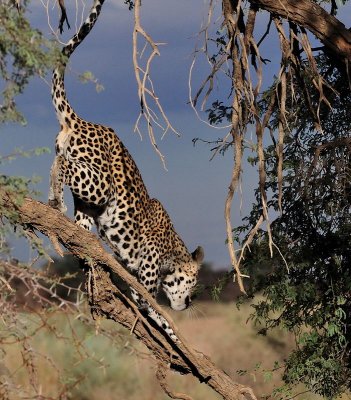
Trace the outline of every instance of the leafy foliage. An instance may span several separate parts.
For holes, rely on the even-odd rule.
[[[5,0],[0,2],[0,75],[5,84],[2,90],[0,108],[0,122],[11,121],[25,123],[24,117],[18,109],[15,102],[15,97],[19,94],[21,94],[31,78],[35,76],[43,77],[49,69],[53,68],[55,61],[60,57],[60,52],[54,41],[46,39],[39,30],[32,28],[25,14],[25,8],[18,9],[13,6],[14,2]]]
[[[230,106],[226,106],[220,101],[216,100],[216,101],[212,103],[212,105],[210,109],[206,110],[208,114],[208,119],[211,125],[212,124],[219,124],[223,122],[223,120],[228,121],[230,120],[232,111],[232,107]]]
[[[87,83],[91,83],[95,84],[95,88],[98,93],[104,90],[104,87],[98,80],[91,71],[86,71],[78,76],[81,82],[85,84]]]
[[[31,178],[20,176],[14,176],[0,175],[0,188],[10,194],[19,206],[21,204],[25,196],[30,195],[35,196],[39,193],[34,188],[36,184],[40,181],[40,177],[34,176]],[[9,233],[13,231],[12,225],[15,225],[17,221],[17,213],[15,209],[10,209],[3,203],[3,199],[0,200],[0,213],[7,219],[3,219],[0,224],[0,255],[7,254],[9,249],[6,243],[6,238]],[[16,148],[11,154],[5,155],[0,155],[0,166],[4,164],[12,161],[20,157],[39,156],[50,151],[44,147],[39,147],[35,149],[24,151],[22,149]],[[17,230],[17,235],[22,236],[23,232],[19,226]]]
[[[26,2],[19,8],[14,7],[14,1],[0,1],[0,75],[3,81],[0,103],[0,123],[9,122],[17,122],[24,123],[25,119],[16,105],[15,98],[24,91],[31,78],[39,76],[43,77],[54,65],[61,56],[59,49],[54,41],[46,39],[39,30],[32,28],[26,15]],[[0,175],[0,187],[12,194],[17,200],[19,204],[26,195],[36,193],[29,187],[38,181],[37,177],[30,178]],[[2,209],[3,214],[8,219],[0,225],[1,242],[0,253],[8,250],[5,239],[8,233],[12,231],[11,224],[16,223],[16,211],[14,210],[10,213]],[[41,154],[49,150],[45,148],[37,148],[33,150],[25,151],[15,148],[11,154],[0,154],[0,165],[20,157],[28,157]]]
[[[246,272],[255,278],[249,281],[249,292],[251,296],[262,291],[264,299],[254,306],[253,320],[264,325],[261,333],[278,326],[295,333],[297,346],[286,361],[283,377],[288,387],[303,382],[310,391],[329,398],[337,396],[351,389],[351,326],[350,322],[351,308],[351,223],[350,204],[351,146],[349,109],[351,105],[351,96],[349,90],[343,90],[343,76],[333,68],[325,58],[320,58],[319,65],[329,86],[341,90],[328,92],[328,99],[334,108],[320,104],[319,120],[322,130],[315,130],[316,119],[309,112],[302,86],[292,81],[296,103],[291,103],[287,119],[291,132],[285,143],[282,212],[272,224],[273,240],[284,258],[276,250],[271,258],[268,246],[269,239],[266,232],[261,230],[251,246],[251,252],[247,255],[245,263]],[[278,186],[276,178],[277,164],[276,142],[266,148],[265,154],[267,178],[266,189],[272,195],[268,205],[278,213]],[[246,220],[246,225],[239,228],[237,234],[241,234],[254,225],[262,212],[261,197],[257,190],[256,195],[257,203]],[[315,91],[315,96],[308,99],[317,110],[320,95]],[[278,115],[273,115],[272,128],[277,127]],[[262,109],[267,106],[263,102]]]

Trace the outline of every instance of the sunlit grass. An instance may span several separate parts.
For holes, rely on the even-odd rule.
[[[151,356],[145,356],[147,350],[131,336],[129,332],[108,321],[99,321],[97,325],[88,327],[77,319],[55,312],[48,320],[48,324],[38,331],[28,343],[36,368],[32,375],[28,373],[28,368],[23,368],[22,345],[4,345],[3,358],[0,362],[0,375],[2,365],[8,369],[4,376],[12,384],[21,386],[29,391],[31,379],[35,379],[42,393],[47,396],[56,396],[62,389],[64,383],[70,383],[70,398],[80,400],[93,400],[97,399],[112,400],[158,400],[169,399],[159,387],[155,375],[155,365]],[[217,365],[228,373],[235,380],[253,387],[258,396],[270,394],[275,386],[280,384],[278,373],[267,381],[268,374],[264,371],[272,368],[275,361],[281,362],[292,346],[292,338],[285,332],[279,331],[267,337],[257,336],[257,328],[247,321],[250,310],[248,306],[243,306],[239,311],[234,304],[221,304],[210,302],[195,305],[190,311],[181,313],[171,312],[172,317],[189,343],[197,349],[210,356]],[[182,376],[169,372],[168,383],[173,390],[189,394],[195,400],[213,400],[221,398],[205,385],[197,382],[195,378]],[[28,332],[34,331],[42,321],[34,314],[23,314],[22,318],[27,319]],[[114,334],[114,342],[102,334],[100,330],[110,328]],[[238,369],[246,372],[237,374]],[[137,356],[140,351],[144,356]]]

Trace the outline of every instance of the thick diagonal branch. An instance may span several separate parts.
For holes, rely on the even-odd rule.
[[[273,14],[289,20],[305,28],[314,34],[326,47],[330,51],[340,60],[347,60],[349,64],[351,61],[351,32],[345,26],[345,25],[314,2],[309,0],[250,0],[250,3],[254,4],[263,9]]]
[[[17,204],[13,195],[0,188],[0,213],[7,209],[12,213],[16,210],[18,224],[34,229],[51,238],[56,237],[68,250],[81,259],[87,260],[91,268],[88,278],[88,296],[93,316],[102,316],[115,321],[130,329],[136,337],[144,343],[163,366],[185,374],[191,374],[211,387],[225,399],[231,400],[248,398],[255,399],[251,389],[232,381],[229,376],[215,366],[207,356],[190,348],[180,334],[170,319],[145,290],[115,259],[112,255],[107,253],[95,235],[81,228],[65,216],[47,205],[26,197],[21,204]],[[180,341],[176,344],[168,340],[166,335],[144,317],[133,303],[121,293],[112,280],[112,272],[120,277],[129,285],[141,294],[157,312],[167,319]]]

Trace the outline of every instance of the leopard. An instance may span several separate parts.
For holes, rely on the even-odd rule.
[[[193,291],[197,284],[199,270],[204,257],[203,247],[199,246],[191,254],[177,233],[167,212],[158,200],[150,197],[136,163],[122,142],[112,128],[87,121],[78,116],[69,103],[64,84],[65,71],[69,58],[77,47],[89,33],[98,19],[104,0],[94,0],[88,16],[77,32],[62,49],[63,58],[54,69],[52,77],[52,100],[60,126],[55,143],[55,156],[50,172],[49,205],[65,213],[67,208],[64,202],[64,185],[68,186],[73,196],[75,223],[87,230],[95,226],[100,237],[107,243],[123,266],[131,272],[155,300],[159,291],[163,291],[173,310],[182,311],[191,305]],[[166,320],[149,305],[135,290],[131,288],[131,296],[135,303],[174,341],[179,340]]]

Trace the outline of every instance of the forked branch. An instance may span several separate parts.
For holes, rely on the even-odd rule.
[[[298,25],[304,27],[314,34],[326,47],[333,55],[341,61],[346,61],[350,66],[351,58],[351,32],[346,28],[344,24],[324,10],[321,6],[316,3],[309,0],[251,0],[250,2],[267,11],[274,15],[279,16],[293,22]]]
[[[134,19],[133,42],[133,61],[134,69],[138,90],[138,95],[140,102],[140,112],[134,127],[134,131],[138,132],[141,136],[140,122],[143,117],[146,121],[148,133],[151,143],[162,162],[165,168],[165,159],[158,147],[155,136],[154,127],[158,127],[163,132],[162,139],[168,131],[172,131],[179,136],[179,134],[170,122],[154,90],[153,83],[150,76],[151,65],[154,58],[160,54],[158,45],[144,29],[141,24],[140,16],[141,0],[136,0],[134,4]],[[141,61],[148,49],[152,49],[143,66],[141,65]],[[139,41],[140,36],[145,41],[141,50],[139,46]],[[156,106],[155,112],[152,108],[150,101]]]

